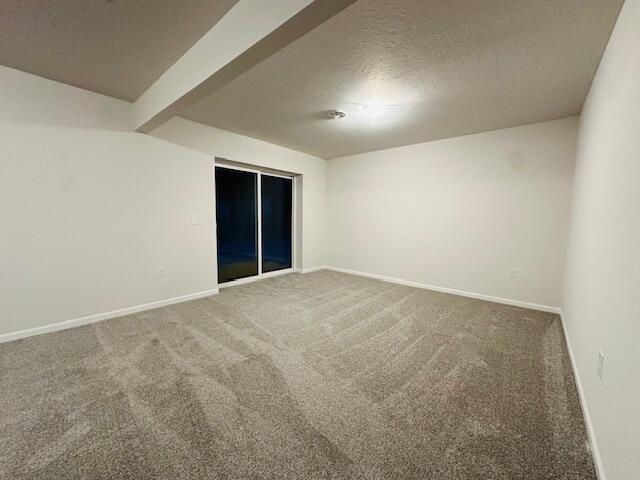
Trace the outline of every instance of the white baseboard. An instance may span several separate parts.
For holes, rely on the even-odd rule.
[[[580,403],[585,422],[591,450],[598,480],[606,480],[606,476],[597,443],[595,433],[591,419],[586,399],[575,358],[562,312],[560,312],[560,316],[565,340],[571,363]]]
[[[169,305],[188,301],[213,295],[219,293],[218,288],[204,291],[139,305],[78,318],[56,323],[0,335],[0,343],[16,340],[23,338],[67,329],[100,321],[153,309]]]
[[[314,272],[327,269],[331,269],[329,267],[325,266],[314,266],[316,267],[312,267],[305,269],[297,269],[296,271],[299,273],[305,274]]]
[[[552,313],[560,314],[560,308],[551,306],[492,296],[483,294],[442,287],[376,274],[351,270],[337,267],[327,266],[323,268],[328,270],[376,279],[392,283],[440,292],[498,303],[541,311]]]

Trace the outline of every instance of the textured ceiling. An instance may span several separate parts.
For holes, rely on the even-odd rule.
[[[623,0],[360,0],[344,11],[184,112],[186,118],[327,158],[547,120],[579,113]],[[361,105],[372,101],[380,101],[390,106],[385,116],[375,120],[367,119]],[[342,107],[348,114],[344,120],[326,121],[326,110]]]
[[[225,14],[239,0],[0,0],[0,64],[89,90],[131,101],[135,100]]]

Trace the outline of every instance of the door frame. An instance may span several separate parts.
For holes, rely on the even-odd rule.
[[[258,264],[258,274],[221,283],[218,283],[218,288],[224,288],[248,283],[262,279],[294,272],[296,271],[295,258],[296,260],[296,207],[296,191],[297,185],[295,174],[277,174],[261,170],[257,167],[253,168],[226,164],[215,160],[214,163],[214,196],[216,204],[216,213],[214,216],[214,223],[216,234],[216,270],[218,266],[217,221],[217,193],[215,190],[215,176],[216,168],[223,168],[231,170],[242,171],[256,174],[257,187],[256,192],[257,236]],[[291,242],[291,267],[284,269],[263,273],[262,270],[262,203],[261,180],[262,175],[288,179],[292,181]]]

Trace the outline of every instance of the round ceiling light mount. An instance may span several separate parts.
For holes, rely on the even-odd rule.
[[[338,120],[343,118],[346,117],[346,112],[339,110],[329,110],[327,114],[329,119],[334,120]]]

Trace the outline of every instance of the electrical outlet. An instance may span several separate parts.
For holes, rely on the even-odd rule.
[[[196,214],[192,214],[191,219],[191,223],[192,225],[196,225],[199,224],[199,216]]]
[[[597,356],[597,363],[596,367],[597,371],[597,375],[600,380],[602,380],[603,375],[604,361],[604,354],[602,351],[598,351]]]
[[[517,269],[513,268],[510,268],[508,274],[510,279],[516,279],[518,274]]]
[[[162,278],[166,276],[165,266],[159,265],[158,267],[157,265],[156,273],[158,278]]]

